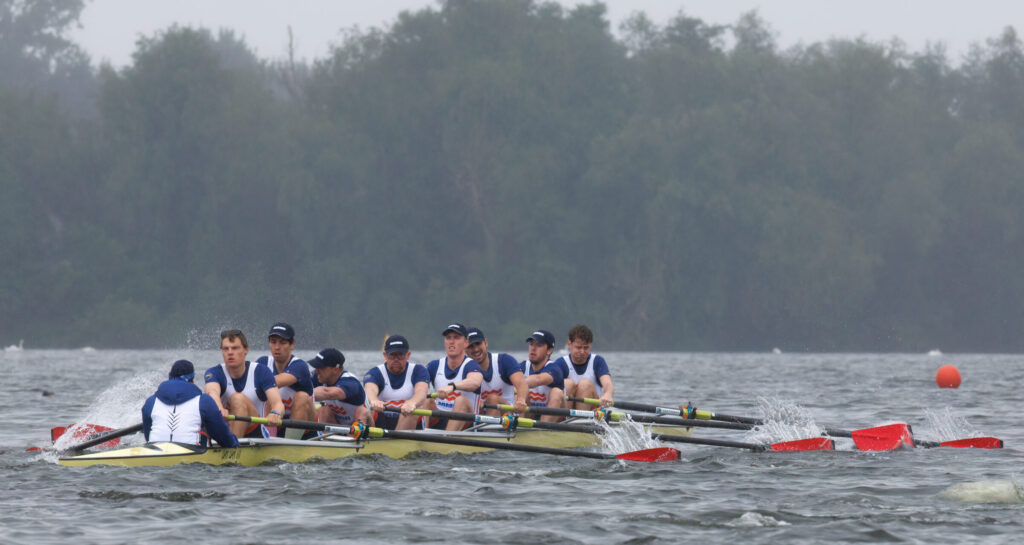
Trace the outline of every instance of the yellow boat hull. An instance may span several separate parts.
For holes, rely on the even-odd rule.
[[[328,436],[319,440],[301,440],[277,438],[261,439],[243,439],[239,448],[215,448],[202,449],[176,443],[153,443],[62,458],[58,461],[63,466],[78,467],[99,465],[132,467],[143,466],[163,467],[195,463],[214,465],[231,465],[254,466],[272,462],[305,462],[313,460],[332,460],[354,455],[376,454],[393,458],[402,458],[416,452],[428,452],[445,454],[486,452],[494,449],[475,446],[458,445],[407,439],[381,439],[359,442],[343,436]],[[543,430],[521,429],[512,435],[491,431],[453,433],[431,430],[419,432],[427,436],[450,436],[512,444],[561,448],[579,448],[600,446],[600,438],[593,434]],[[693,428],[658,427],[657,432],[688,436]]]

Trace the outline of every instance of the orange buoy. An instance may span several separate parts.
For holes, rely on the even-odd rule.
[[[961,376],[959,371],[955,366],[947,364],[940,367],[937,372],[936,377],[936,382],[939,388],[958,388],[961,383]]]

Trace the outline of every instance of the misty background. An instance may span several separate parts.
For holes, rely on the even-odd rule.
[[[887,351],[1021,351],[1024,295],[1024,46],[1012,26],[953,60],[938,45],[917,49],[859,38],[780,47],[770,23],[752,12],[725,26],[682,14],[661,24],[639,14],[613,30],[603,4],[566,7],[527,0],[452,0],[401,15],[388,26],[348,31],[323,58],[261,58],[233,31],[174,25],[140,39],[130,63],[116,67],[95,62],[70,36],[84,6],[80,0],[0,0],[0,343],[42,347],[212,347],[217,330],[238,326],[258,340],[275,320],[295,324],[301,347],[377,348],[388,332],[408,335],[414,348],[438,348],[441,329],[452,320],[477,325],[500,350],[518,349],[533,328],[551,328],[560,343],[575,322],[592,326],[600,349]]]

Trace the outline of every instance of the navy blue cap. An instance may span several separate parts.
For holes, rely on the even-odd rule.
[[[555,344],[555,338],[553,334],[545,330],[535,330],[526,340],[527,342],[531,341],[531,340],[548,345],[548,346],[553,348]]]
[[[334,348],[325,348],[319,352],[316,356],[306,362],[311,366],[318,369],[329,367],[343,367],[345,360],[345,358],[342,352]]]
[[[386,340],[384,346],[384,352],[388,354],[401,353],[409,352],[410,347],[408,341],[403,336],[397,335],[391,335]]]
[[[273,336],[277,336],[288,341],[294,341],[295,330],[289,323],[279,322],[273,325],[268,334],[268,338]]]
[[[168,376],[169,379],[180,378],[190,381],[194,378],[194,366],[189,360],[178,360],[173,364]]]
[[[452,323],[447,326],[442,333],[442,335],[448,334],[446,332],[452,331],[466,338],[468,332],[466,326],[459,323]]]
[[[469,327],[467,330],[467,334],[466,336],[469,344],[479,343],[487,339],[484,334],[479,328],[473,327]]]

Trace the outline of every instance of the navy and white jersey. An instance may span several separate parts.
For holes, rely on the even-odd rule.
[[[514,388],[510,378],[517,373],[522,373],[522,368],[512,355],[503,353],[487,353],[489,363],[488,370],[482,370],[483,380],[479,395],[480,404],[485,402],[488,397],[494,395],[500,396],[505,401],[511,403],[514,399]]]
[[[378,399],[384,403],[386,407],[395,410],[415,395],[415,385],[421,382],[429,384],[430,380],[426,368],[421,365],[409,362],[404,372],[398,375],[394,375],[388,371],[385,364],[381,364],[364,373],[363,384],[375,383],[378,389]]]
[[[534,371],[531,363],[528,360],[520,363],[522,369],[525,377],[537,374],[549,374],[553,379],[550,384],[531,388],[527,395],[527,404],[531,406],[547,406],[549,399],[550,390],[554,388],[564,390],[564,375],[562,370],[562,366],[557,365],[549,360],[538,371]]]
[[[364,389],[358,378],[345,370],[334,384],[320,384],[318,377],[314,375],[313,382],[314,387],[324,386],[340,388],[345,394],[345,400],[317,400],[326,406],[334,416],[336,422],[340,425],[351,425],[359,406],[366,406],[366,398]]]
[[[279,390],[286,414],[290,413],[296,392],[303,391],[312,397],[313,384],[312,377],[309,369],[309,365],[303,360],[297,358],[293,355],[283,372],[290,374],[298,380],[290,386],[279,387]],[[265,366],[272,372],[275,377],[279,374],[272,356],[262,356],[256,360],[257,364]]]
[[[178,379],[172,379],[161,383],[155,394],[147,398],[142,408],[143,432],[147,442],[161,442],[166,441],[200,445],[203,441],[200,432],[204,429],[222,447],[238,447],[238,440],[230,431],[227,424],[213,398],[203,392],[192,383]]]
[[[265,416],[265,404],[267,400],[266,391],[272,388],[276,388],[276,382],[273,374],[266,365],[258,365],[248,361],[245,364],[245,372],[237,379],[228,377],[225,365],[221,364],[207,369],[204,376],[206,383],[217,382],[221,387],[221,402],[223,406],[227,407],[231,395],[235,393],[243,393],[255,406],[261,417]]]
[[[482,373],[482,370],[477,362],[466,356],[456,369],[449,368],[447,355],[438,360],[433,360],[427,364],[428,375],[434,388],[435,392],[445,387],[450,383],[460,381],[466,378],[468,374],[473,372]],[[456,390],[443,399],[438,397],[434,400],[438,410],[451,412],[458,397],[465,397],[469,402],[471,407],[476,411],[478,389],[473,392],[468,392]]]
[[[568,371],[566,378],[570,379],[575,383],[584,378],[589,379],[595,386],[598,397],[602,395],[603,389],[599,379],[603,376],[611,376],[605,359],[601,356],[592,353],[584,364],[580,365],[576,365],[569,356],[565,356],[558,358],[555,363],[561,365],[564,369]]]

